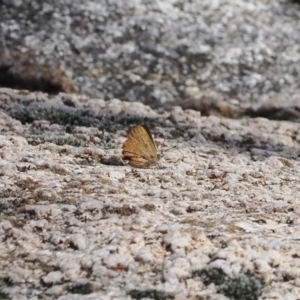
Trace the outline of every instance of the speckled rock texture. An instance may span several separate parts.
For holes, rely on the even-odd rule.
[[[114,98],[130,101],[139,101],[155,107],[167,106],[176,103],[180,106],[189,100],[197,100],[207,97],[225,101],[237,107],[248,107],[266,101],[277,94],[288,100],[299,99],[300,46],[300,8],[299,1],[283,0],[154,0],[85,0],[62,0],[53,2],[52,0],[2,0],[0,4],[0,25],[7,42],[8,49],[12,51],[35,53],[40,63],[63,70],[72,77],[82,93],[108,100]]]
[[[300,213],[300,164],[299,160],[300,124],[284,121],[271,121],[262,118],[234,120],[217,117],[202,117],[199,112],[175,107],[169,112],[161,113],[139,103],[129,103],[114,99],[107,101],[81,96],[62,94],[51,98],[47,94],[0,89],[0,277],[5,288],[1,289],[13,299],[57,299],[61,300],[90,299],[293,299],[300,299],[300,250],[299,235]],[[133,169],[121,160],[122,145],[130,128],[139,123],[146,123],[152,132],[162,157],[158,164],[149,169]]]

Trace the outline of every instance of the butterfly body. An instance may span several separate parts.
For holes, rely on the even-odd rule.
[[[127,139],[123,145],[123,153],[124,159],[129,160],[129,164],[134,167],[139,168],[147,168],[156,163],[159,159],[156,146],[150,131],[147,126],[143,124],[144,125],[139,125],[133,128],[130,132]]]

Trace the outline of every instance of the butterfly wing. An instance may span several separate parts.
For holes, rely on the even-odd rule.
[[[143,124],[144,125],[139,125],[133,128],[130,132],[127,139],[123,145],[123,153],[124,159],[129,160],[129,164],[134,167],[141,168],[145,168],[150,166],[158,161],[157,149],[155,143],[153,139],[150,131],[147,126]]]

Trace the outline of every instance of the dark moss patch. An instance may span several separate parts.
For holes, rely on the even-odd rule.
[[[23,105],[17,105],[11,108],[7,108],[3,107],[3,109],[7,111],[12,118],[19,120],[22,124],[31,123],[36,120],[46,120],[53,124],[53,123],[69,127],[78,126],[95,127],[99,129],[111,132],[128,127],[131,125],[135,125],[145,123],[150,126],[157,125],[162,125],[162,122],[152,118],[137,116],[139,115],[130,115],[126,113],[122,113],[115,115],[107,114],[103,114],[96,116],[93,115],[88,111],[64,105],[57,107],[47,105],[38,103],[32,103],[27,106]]]
[[[165,292],[152,289],[146,290],[142,290],[132,289],[134,290],[130,290],[128,293],[133,299],[137,299],[148,298],[156,300],[161,300],[174,299],[174,296],[166,293]]]
[[[8,131],[8,129],[6,128],[0,128],[0,133],[1,135],[5,135]]]
[[[91,284],[89,283],[85,283],[87,284],[79,284],[73,285],[73,286],[69,288],[69,292],[75,294],[89,294],[93,292],[93,288]]]
[[[109,122],[114,121],[115,117],[119,116],[110,115],[92,116],[89,112],[85,110],[77,109],[67,106],[53,107],[55,106],[38,105],[37,103],[33,103],[28,106],[16,106],[10,111],[10,115],[24,124],[31,123],[35,120],[47,120],[53,123],[61,125],[95,127],[102,127]]]
[[[209,284],[213,283],[216,285],[220,285],[224,283],[229,279],[228,275],[224,273],[224,271],[220,268],[210,268],[212,269],[207,269],[197,270],[192,273],[192,277],[200,277],[202,281],[205,285],[209,285]]]
[[[231,279],[229,283],[221,287],[220,292],[221,292],[225,295],[231,299],[238,299],[243,300],[241,299],[250,300],[254,300],[258,299],[262,292],[264,285],[264,280],[253,275],[249,274],[244,274],[240,276],[232,279]]]
[[[0,278],[0,281],[2,281],[3,285],[8,287],[12,287],[13,286],[13,282],[12,282],[11,278],[7,277],[2,277],[4,278]]]
[[[7,294],[4,290],[7,285],[3,282],[5,281],[0,280],[0,300],[9,299],[8,296],[9,298],[8,292]]]
[[[20,121],[22,124],[31,123],[36,120],[47,120],[53,123],[63,125],[88,126],[94,126],[98,123],[96,119],[90,116],[87,111],[78,110],[65,106],[59,107],[39,105],[36,104],[32,104],[28,106],[16,106],[11,110],[10,115],[14,118]]]
[[[237,277],[232,278],[227,275],[221,268],[211,268],[209,269],[197,270],[192,273],[192,277],[200,277],[204,284],[207,285],[214,283],[217,287],[218,293],[222,293],[227,297],[234,300],[257,300],[262,293],[265,283],[264,279],[249,273],[243,274]]]
[[[15,207],[15,199],[18,198],[20,199],[20,197],[19,193],[7,189],[7,190],[0,191],[0,214],[5,215],[14,215],[16,210]]]
[[[0,202],[0,214],[4,215],[7,210],[11,207],[10,203],[6,201],[1,199]]]
[[[49,135],[45,134],[43,135],[28,135],[26,138],[29,144],[34,146],[48,142],[53,143],[60,146],[65,145],[70,145],[76,147],[86,146],[86,142],[80,139],[74,137],[70,135]]]

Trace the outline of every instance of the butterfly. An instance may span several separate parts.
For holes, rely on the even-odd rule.
[[[146,125],[142,124],[135,127],[131,130],[127,138],[127,139],[123,145],[123,159],[129,160],[129,164],[134,167],[139,168],[147,168],[154,164],[158,162],[159,156],[157,152],[157,148],[153,139],[151,133],[149,129]]]

